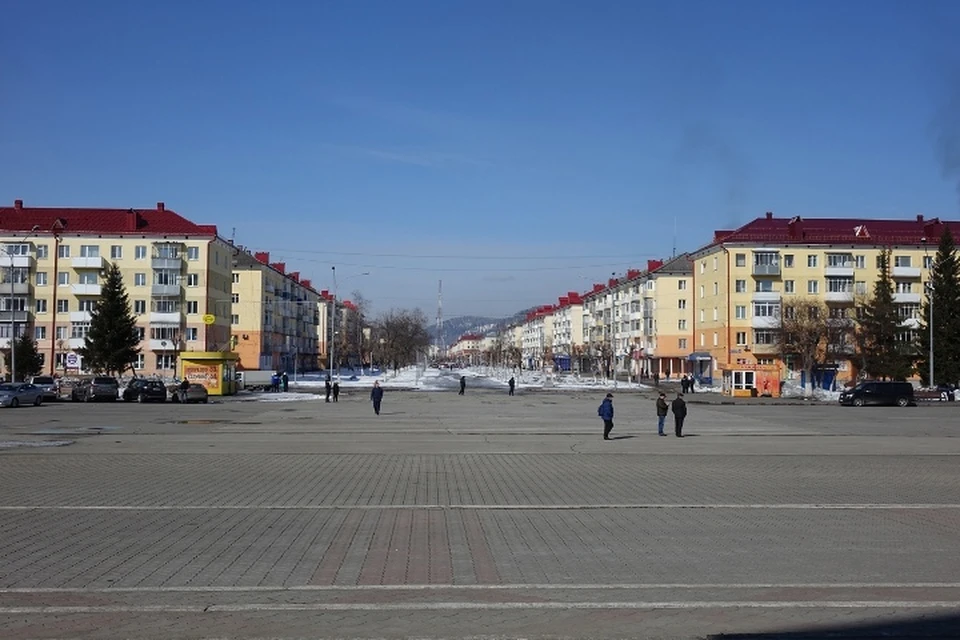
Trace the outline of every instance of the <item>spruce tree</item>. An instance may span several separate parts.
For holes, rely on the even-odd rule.
[[[16,360],[16,367],[17,381],[22,381],[42,373],[43,360],[36,343],[27,332],[23,332],[20,337],[15,340],[14,345]],[[10,355],[11,357],[10,349],[4,349],[3,354],[8,369],[7,373],[9,376]]]
[[[860,342],[865,369],[871,377],[882,379],[905,380],[913,371],[913,363],[914,355],[911,343],[901,338],[906,330],[901,326],[901,322],[894,299],[894,284],[891,276],[890,265],[891,252],[888,248],[880,253],[879,260],[880,273],[874,288],[873,295],[862,310],[860,321]]]
[[[91,313],[90,329],[85,339],[85,346],[77,351],[84,357],[84,364],[95,371],[116,375],[121,373],[134,362],[140,350],[135,316],[132,312],[119,267],[114,263],[104,272],[100,298],[96,307]]]
[[[960,319],[956,312],[960,307],[960,262],[957,257],[955,242],[949,227],[945,227],[940,239],[938,250],[931,269],[929,285],[923,310],[923,319],[918,337],[918,369],[924,384],[929,385],[929,362],[931,302],[933,315],[934,383],[955,383],[960,381],[960,343],[957,339],[960,334]]]

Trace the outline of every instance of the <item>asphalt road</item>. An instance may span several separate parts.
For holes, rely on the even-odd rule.
[[[501,393],[468,390],[467,395],[387,391],[381,416],[374,416],[365,392],[344,390],[339,403],[226,401],[207,405],[56,404],[0,411],[0,634],[4,638],[528,637],[783,638],[848,637],[958,637],[960,630],[960,405],[940,404],[901,409],[807,406],[691,404],[684,438],[657,437],[652,396],[635,392],[617,393],[614,441],[603,441],[596,409],[603,394],[580,392]]]

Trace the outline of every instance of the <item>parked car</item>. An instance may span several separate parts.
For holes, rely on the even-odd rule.
[[[850,406],[881,405],[905,407],[916,404],[913,385],[907,382],[867,381],[863,381],[851,389],[841,393],[839,400],[841,405]]]
[[[123,390],[121,395],[122,399],[126,402],[136,401],[141,403],[146,402],[165,402],[167,399],[167,389],[161,381],[138,378],[131,381]]]
[[[119,395],[119,383],[115,378],[104,376],[99,376],[91,379],[82,380],[79,384],[75,386],[71,392],[71,400],[88,402],[98,400],[116,401]]]
[[[39,406],[42,404],[43,396],[43,392],[41,388],[35,385],[27,383],[5,383],[0,385],[0,406],[15,408],[21,405],[28,404]]]
[[[208,403],[208,393],[206,389],[203,385],[194,383],[189,385],[186,391],[177,389],[172,398],[175,402],[192,403]]]
[[[34,376],[30,381],[30,383],[39,387],[42,391],[43,399],[46,400],[56,401],[59,396],[59,384],[56,379],[51,376]]]

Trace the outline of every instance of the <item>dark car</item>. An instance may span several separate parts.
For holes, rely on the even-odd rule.
[[[853,406],[877,405],[906,407],[915,404],[914,388],[909,382],[864,381],[847,391],[842,392],[839,398],[840,405]]]
[[[119,395],[119,383],[115,378],[103,376],[99,376],[92,379],[81,380],[79,384],[75,386],[71,392],[71,401],[84,401],[86,402],[100,400],[116,401]]]
[[[167,389],[161,381],[155,380],[136,379],[131,381],[123,391],[121,397],[126,402],[136,401],[141,403],[146,402],[165,402],[167,399]]]

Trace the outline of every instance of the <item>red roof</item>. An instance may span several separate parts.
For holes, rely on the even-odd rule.
[[[927,220],[920,214],[914,219],[903,220],[848,218],[776,218],[769,212],[765,217],[758,218],[733,231],[723,230],[715,231],[713,242],[703,249],[719,243],[819,244],[852,244],[881,246],[890,245],[921,245],[924,238],[927,245],[936,246],[945,226],[949,226],[955,237],[960,233],[960,221],[941,221],[938,217]]]
[[[214,236],[218,233],[216,225],[200,225],[192,222],[173,211],[166,209],[164,203],[158,202],[155,209],[58,208],[24,207],[19,199],[12,207],[0,207],[0,231],[11,232],[29,232],[36,225],[41,233],[57,230],[65,234],[99,234],[164,235],[189,235]]]

